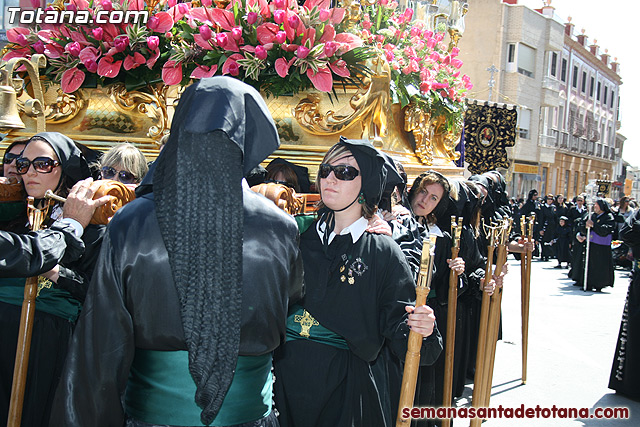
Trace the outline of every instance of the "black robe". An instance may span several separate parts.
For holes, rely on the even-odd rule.
[[[581,235],[586,236],[587,232],[592,233],[589,244],[589,255],[588,276],[587,285],[589,290],[593,290],[600,291],[603,287],[613,286],[615,277],[611,247],[610,243],[605,245],[595,243],[591,238],[595,235],[603,237],[611,236],[615,227],[615,221],[611,213],[604,213],[600,214],[592,213],[591,218],[595,225],[588,231],[585,224],[586,220],[582,220],[578,221],[578,231]],[[586,265],[586,240],[583,244],[578,243],[576,244],[570,277],[575,281],[577,286],[583,286],[584,276]]]
[[[0,252],[2,256],[0,260],[0,277],[31,277],[49,271],[64,258],[65,261],[73,261],[80,257],[84,249],[84,245],[81,239],[75,236],[72,228],[67,223],[56,222],[51,228],[36,232],[31,232],[27,234],[16,234],[0,230]]]
[[[576,208],[572,208],[572,229],[571,260],[571,269],[567,275],[574,281],[576,286],[583,286],[584,270],[584,263],[586,246],[586,242],[579,242],[576,237],[579,233],[582,237],[586,237],[586,230],[585,223],[588,217],[588,211],[585,209],[579,212]]]
[[[354,243],[350,234],[336,236],[326,249],[326,253],[314,223],[301,237],[300,245],[304,261],[306,295],[300,304],[321,325],[344,339],[349,349],[344,349],[306,339],[290,340],[277,351],[274,359],[276,380],[275,387],[275,399],[282,426],[386,426],[381,399],[370,366],[386,343],[396,356],[405,359],[409,329],[406,322],[405,306],[415,301],[415,287],[409,267],[398,245],[388,236],[365,233]],[[432,364],[442,349],[441,337],[436,328],[433,334],[423,340],[421,364]],[[350,268],[353,272],[353,285],[346,280]]]
[[[110,224],[86,301],[73,337],[60,386],[55,398],[51,426],[123,426],[125,415],[122,399],[136,349],[175,351],[186,349],[180,305],[166,251],[157,223],[153,193],[135,200],[117,212]],[[286,312],[289,301],[298,298],[302,291],[301,259],[297,243],[298,231],[294,221],[267,199],[246,189],[243,193],[244,215],[243,272],[243,308],[241,318],[240,355],[261,355],[273,351],[284,338]]]
[[[556,206],[554,205],[547,205],[546,203],[541,205],[540,212],[540,231],[543,231],[543,235],[538,234],[540,242],[542,246],[542,252],[541,257],[546,259],[553,256],[554,252],[551,246],[556,236],[557,221]]]
[[[57,283],[52,283],[52,289],[43,288],[39,291],[41,299],[50,292],[57,295],[51,300],[67,305],[64,301],[71,300],[73,305],[79,306],[84,300],[100,248],[105,229],[104,225],[90,225],[85,229],[81,242],[75,242],[76,236],[66,231],[61,234],[60,224],[56,222],[53,230],[36,235],[32,233],[19,239],[23,245],[21,251],[27,254],[21,262],[14,263],[11,258],[7,259],[8,265],[13,265],[13,269],[47,271],[56,265],[54,261],[61,258],[59,265],[59,277]],[[22,419],[23,426],[48,426],[54,394],[60,379],[74,325],[77,308],[71,319],[42,310],[37,297],[32,334]],[[0,418],[6,419],[8,414],[21,313],[21,306],[14,303],[0,302],[0,374]],[[20,285],[23,290],[25,278],[19,279],[0,279],[0,286],[6,281],[20,280]],[[62,256],[68,243],[70,252]],[[51,245],[59,242],[59,247],[54,249]],[[29,253],[32,249],[37,249],[37,253]],[[31,263],[26,264],[31,257]]]
[[[571,262],[570,246],[571,236],[572,232],[571,227],[565,224],[565,226],[558,226],[556,234],[556,242],[554,245],[556,249],[556,254],[559,264],[562,262]]]
[[[640,357],[640,264],[635,260],[633,274],[629,286],[621,323],[608,387],[617,391],[617,392],[635,399],[640,399],[640,365],[638,361]],[[640,259],[640,210],[638,210],[627,219],[620,232],[621,239],[631,247],[636,260]]]
[[[602,245],[594,242],[592,233],[592,238],[589,244],[589,257],[588,278],[587,282],[588,290],[594,290],[599,291],[605,287],[613,286],[615,277],[610,239],[608,244]],[[593,212],[591,219],[594,223],[591,232],[598,236],[604,237],[608,237],[612,236],[615,226],[615,221],[611,213],[602,213],[599,215]]]

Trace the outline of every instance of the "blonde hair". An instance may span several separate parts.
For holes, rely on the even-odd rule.
[[[111,166],[120,165],[124,170],[133,174],[136,178],[136,182],[140,182],[148,172],[148,166],[147,161],[143,153],[136,147],[128,142],[117,144],[106,152],[101,159],[101,166]]]
[[[335,160],[349,155],[353,155],[351,151],[345,146],[340,144],[337,144],[332,147],[329,150],[325,155],[321,163],[324,164],[329,163]],[[367,201],[361,205],[362,214],[366,219],[370,219],[377,211],[377,205],[370,205]],[[319,174],[316,174],[315,186],[318,192],[322,197]],[[326,206],[321,199],[316,206],[318,210],[326,207]]]

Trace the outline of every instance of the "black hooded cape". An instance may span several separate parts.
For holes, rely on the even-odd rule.
[[[232,380],[238,355],[261,355],[272,351],[283,339],[287,306],[290,299],[298,299],[302,291],[302,275],[296,222],[263,196],[241,188],[241,179],[277,148],[279,142],[275,126],[264,101],[254,89],[232,78],[214,77],[191,85],[182,96],[173,120],[170,138],[154,166],[143,182],[144,186],[137,199],[118,212],[111,221],[92,286],[70,350],[70,356],[56,400],[55,425],[122,425],[126,409],[121,404],[136,349],[161,350],[189,350],[189,373],[197,386],[195,402],[202,409],[201,422],[210,424],[218,412]]]

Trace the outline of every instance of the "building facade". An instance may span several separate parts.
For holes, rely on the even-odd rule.
[[[509,194],[524,198],[533,187],[543,194],[562,194],[571,197],[584,191],[587,182],[592,179],[608,179],[614,181],[618,178],[624,137],[617,136],[620,79],[618,64],[611,60],[606,52],[600,53],[596,42],[589,46],[586,34],[574,35],[573,24],[560,21],[551,6],[545,6],[538,10],[533,10],[512,0],[477,0],[472,3],[466,18],[466,31],[460,42],[463,71],[470,76],[475,87],[469,98],[516,105],[518,109],[518,128],[516,146],[508,150],[510,165],[506,172]],[[493,89],[486,84],[491,77],[486,69],[493,65],[498,69]]]

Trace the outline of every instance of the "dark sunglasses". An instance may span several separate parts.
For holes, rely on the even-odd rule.
[[[118,171],[111,167],[106,166],[101,168],[101,175],[102,179],[106,179],[117,180],[124,184],[131,184],[136,182],[136,176],[129,172],[122,170],[123,171]]]
[[[268,183],[273,183],[283,185],[290,188],[294,188],[293,185],[285,181],[270,179],[268,179],[263,182]]]
[[[51,173],[54,168],[60,165],[60,162],[47,157],[38,157],[32,160],[30,160],[24,157],[21,157],[16,160],[16,170],[18,174],[26,174],[32,164],[36,172],[41,173]]]
[[[12,162],[20,157],[20,154],[18,153],[5,153],[4,156],[3,160],[3,164],[7,165],[12,163]]]
[[[320,178],[327,178],[332,171],[334,172],[334,176],[339,180],[348,181],[354,180],[359,174],[359,171],[355,167],[347,165],[340,165],[320,164],[318,173]]]

